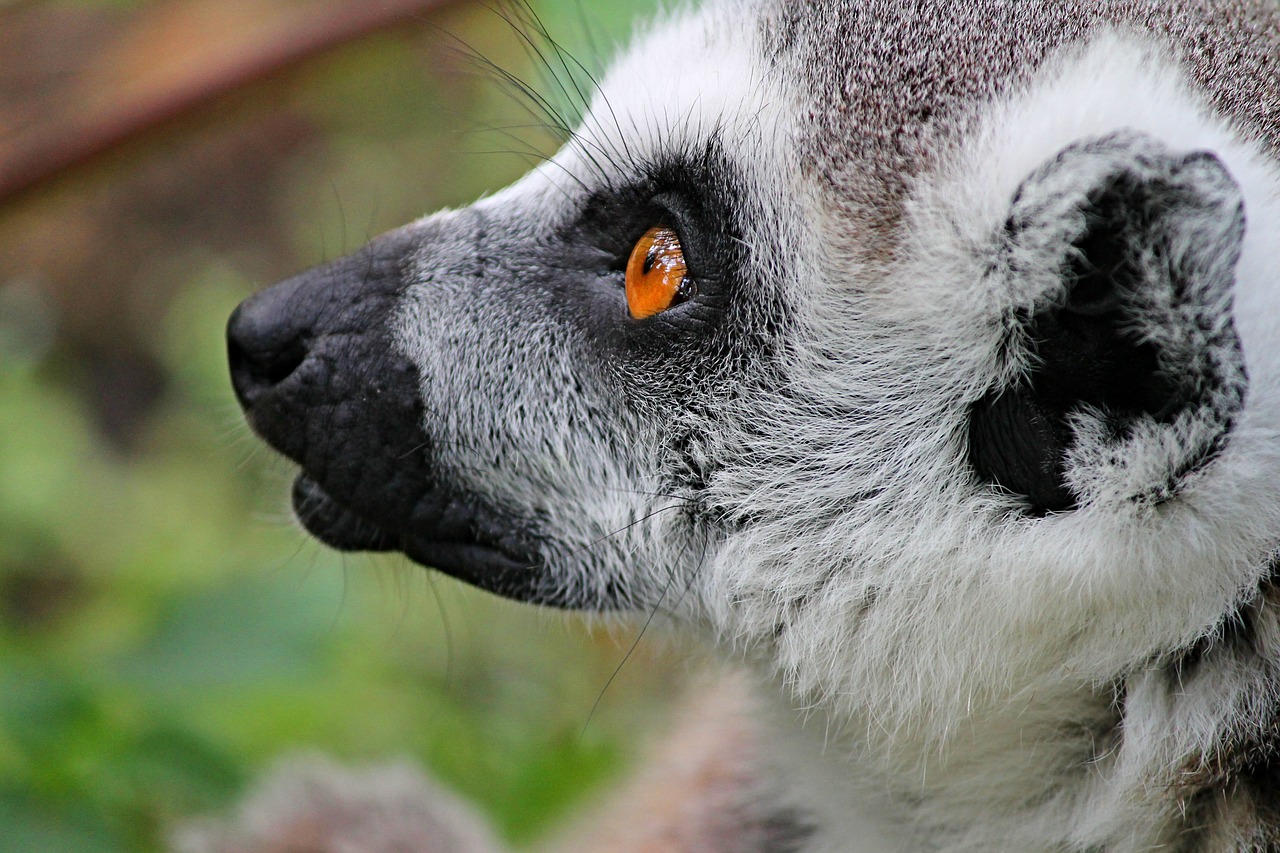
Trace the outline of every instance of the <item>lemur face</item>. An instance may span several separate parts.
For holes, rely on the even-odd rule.
[[[703,524],[701,447],[717,427],[718,400],[738,394],[767,368],[785,310],[767,266],[786,262],[785,226],[764,227],[756,206],[768,175],[754,161],[777,145],[763,90],[744,101],[735,88],[755,73],[749,27],[714,35],[692,20],[683,31],[704,46],[695,59],[672,46],[633,60],[658,64],[642,93],[624,80],[602,91],[582,134],[550,164],[502,193],[462,211],[438,214],[379,238],[348,258],[303,274],[254,296],[238,309],[230,324],[232,376],[250,422],[269,443],[302,467],[292,495],[298,517],[312,534],[338,549],[401,550],[412,559],[504,595],[557,606],[605,609],[652,606],[666,594],[673,602],[708,549],[715,525]],[[655,313],[637,320],[627,296],[628,264],[646,234],[656,228],[668,240],[633,265],[632,283],[661,274],[652,265],[679,264],[678,289]],[[716,92],[677,92],[687,74],[724,87],[722,105],[705,101]]]
[[[1197,642],[1257,591],[1280,536],[1280,463],[1270,281],[1275,175],[1255,145],[1213,118],[1175,60],[1147,40],[1112,34],[1107,22],[1045,7],[1047,36],[998,39],[1021,26],[1014,17],[952,21],[950,35],[875,2],[847,21],[769,4],[728,3],[672,20],[613,67],[576,137],[546,166],[472,208],[430,216],[246,300],[229,323],[232,377],[253,429],[301,468],[292,496],[299,520],[319,539],[341,550],[389,550],[502,595],[562,607],[659,609],[726,635],[775,665],[799,691],[890,717],[976,706],[1045,672],[1105,680]],[[917,53],[880,51],[879,38],[917,46]],[[950,76],[912,67],[949,62]]]

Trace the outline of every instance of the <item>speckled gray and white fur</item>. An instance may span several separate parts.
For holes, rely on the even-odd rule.
[[[533,522],[542,540],[544,598],[652,609],[698,627],[757,671],[773,706],[776,806],[808,829],[804,850],[1091,851],[1280,849],[1280,627],[1270,578],[1280,533],[1280,11],[1273,3],[829,0],[791,4],[719,0],[651,27],[605,77],[577,136],[550,162],[501,194],[408,227],[421,238],[395,338],[419,371],[436,466],[486,499]],[[1120,176],[1138,188],[1134,224],[1118,226],[1127,256],[1123,334],[1158,353],[1158,373],[1179,387],[1176,404],[1113,429],[1097,406],[1073,411],[1059,485],[1072,503],[1037,513],[1016,493],[974,473],[969,434],[975,404],[1041,369],[1026,321],[1062,308],[1094,205]],[[581,329],[574,300],[547,288],[487,288],[487,280],[545,280],[551,236],[581,219],[600,195],[648,182],[675,163],[682,180],[706,179],[723,215],[728,267],[690,265],[723,301],[668,330],[661,316],[620,342]],[[674,365],[663,359],[667,333],[698,356]],[[616,283],[617,272],[602,258],[600,280]]]

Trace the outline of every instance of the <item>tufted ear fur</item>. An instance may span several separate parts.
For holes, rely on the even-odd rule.
[[[972,406],[968,443],[972,464],[980,478],[1024,499],[1027,512],[1036,515],[1069,510],[1088,503],[1119,501],[1158,503],[1175,496],[1181,480],[1221,451],[1245,396],[1246,376],[1231,313],[1232,286],[1245,227],[1241,190],[1219,159],[1210,152],[1175,152],[1148,134],[1125,131],[1067,146],[1024,180],[1011,201],[994,273],[1005,278],[1013,298],[1002,347],[1003,379]]]

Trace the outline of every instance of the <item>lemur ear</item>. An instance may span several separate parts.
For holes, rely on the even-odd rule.
[[[1106,498],[1159,502],[1173,497],[1184,478],[1222,450],[1247,386],[1243,362],[1231,315],[1231,291],[1245,228],[1242,192],[1221,161],[1209,152],[1175,152],[1148,134],[1123,132],[1070,145],[1033,172],[1020,186],[1011,203],[992,268],[1014,297],[1003,327],[1003,379],[972,405],[968,442],[973,468],[982,480],[1022,497],[1033,515],[1064,511]]]

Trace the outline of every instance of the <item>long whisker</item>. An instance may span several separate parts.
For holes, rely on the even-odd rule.
[[[658,599],[650,610],[640,630],[629,646],[623,657],[615,667],[602,687],[585,720],[579,735],[580,739],[585,737],[586,731],[600,706],[605,695],[635,651],[638,647],[661,608],[661,604],[674,584],[676,575],[673,571],[668,573],[668,579],[661,592]]]
[[[603,543],[665,512],[684,508],[684,504],[677,503],[661,507],[629,522],[625,525],[602,535],[582,545],[567,552],[566,556],[574,556],[590,550]]]

